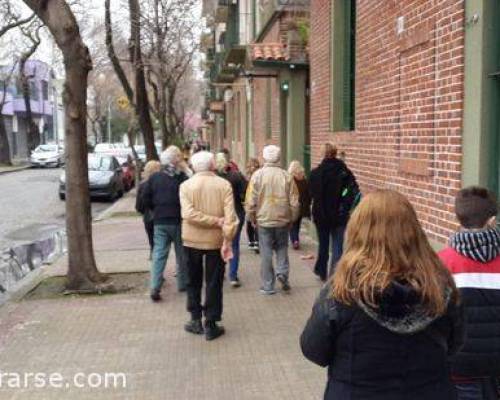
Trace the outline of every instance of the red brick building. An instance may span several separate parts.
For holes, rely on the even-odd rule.
[[[265,143],[275,143],[281,145],[284,165],[295,159],[313,167],[320,161],[322,144],[329,140],[345,152],[348,165],[353,169],[365,193],[380,188],[393,188],[406,195],[414,205],[425,229],[436,246],[442,245],[457,226],[453,211],[454,195],[463,186],[480,183],[500,194],[500,40],[500,0],[254,0],[212,0],[218,3],[215,13],[213,57],[209,75],[212,86],[210,104],[221,109],[211,117],[210,141],[230,148],[236,160],[243,164],[250,157],[258,157]],[[240,35],[240,40],[230,40],[238,26],[247,26],[247,35]],[[224,46],[220,48],[221,33],[225,31]]]
[[[431,1],[425,0],[352,0],[311,0],[311,46],[310,50],[311,94],[311,139],[313,166],[321,160],[321,145],[327,141],[335,142],[340,150],[346,152],[348,164],[355,173],[365,192],[383,187],[393,188],[408,196],[416,208],[423,225],[432,240],[442,244],[456,227],[453,211],[454,196],[463,183],[481,183],[472,179],[467,182],[463,179],[463,146],[465,71],[466,9],[464,0]],[[477,80],[485,79],[481,72]],[[498,163],[495,176],[498,181]]]

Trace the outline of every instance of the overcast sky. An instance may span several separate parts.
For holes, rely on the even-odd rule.
[[[87,36],[89,32],[96,25],[104,25],[104,0],[80,0],[80,6],[72,7],[80,26],[81,32],[87,45],[92,49],[92,44]],[[49,34],[43,37],[43,41],[34,57],[43,61],[53,66],[56,71],[56,75],[62,78],[62,64],[58,62],[61,58],[58,50]],[[19,44],[22,36],[18,31],[14,31],[0,47],[12,49],[15,50],[0,51],[0,64],[5,64],[13,62],[13,51],[19,51]],[[119,22],[121,16],[126,18],[128,9],[127,0],[111,0],[112,16],[115,26],[116,27],[124,28],[126,36],[128,33],[128,23],[124,24]],[[31,11],[22,0],[10,0],[14,6],[17,6],[25,15],[29,15]],[[201,18],[201,9],[202,1],[200,0],[198,13]],[[197,64],[194,69],[197,70]]]

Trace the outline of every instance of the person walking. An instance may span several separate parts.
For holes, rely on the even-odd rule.
[[[280,282],[282,290],[286,292],[290,290],[289,277],[288,235],[291,224],[299,217],[300,208],[298,191],[294,181],[290,174],[279,166],[280,156],[280,148],[274,145],[264,147],[263,156],[265,162],[264,167],[254,173],[251,179],[248,190],[248,198],[246,204],[249,220],[258,227],[261,258],[261,270],[262,286],[260,290],[262,294],[275,294],[275,283],[276,279]],[[273,265],[273,252],[276,252],[277,261],[276,276]]]
[[[500,371],[500,231],[497,226],[498,204],[494,194],[486,188],[473,186],[460,190],[455,201],[455,212],[461,227],[459,231],[451,236],[448,247],[439,253],[440,258],[454,276],[465,309],[466,321],[466,339],[464,347],[451,360],[451,375],[456,388],[459,400],[499,400],[498,394]]]
[[[452,277],[432,249],[409,201],[396,191],[382,190],[368,194],[355,210],[347,227],[345,251],[331,279],[322,289],[300,339],[301,350],[307,359],[323,367],[328,367],[328,381],[324,395],[324,400],[455,400],[455,391],[449,377],[448,356],[456,353],[464,341],[463,309],[459,306],[458,293]]]
[[[140,184],[137,191],[136,199],[136,203],[135,207],[137,212],[143,216],[143,222],[144,226],[148,239],[150,250],[150,254],[149,259],[152,260],[152,253],[154,245],[154,218],[153,211],[150,209],[145,207],[144,200],[144,189],[146,185],[149,178],[155,173],[161,171],[161,166],[160,161],[152,160],[147,162],[144,168],[144,173],[143,180]]]
[[[187,258],[188,283],[187,288],[188,297],[187,302],[187,310],[191,315],[191,319],[185,326],[186,331],[195,334],[205,334],[206,340],[212,340],[224,334],[225,330],[216,323],[222,319],[223,303],[223,294],[222,290],[225,271],[225,263],[232,257],[231,244],[236,232],[239,222],[235,210],[234,200],[231,185],[227,180],[219,177],[215,174],[215,163],[213,154],[202,150],[192,156],[191,161],[195,175],[181,185],[180,192],[182,217],[183,221],[182,237]],[[202,307],[201,298],[204,277],[205,275],[205,303]],[[201,321],[203,313],[205,317],[204,327]]]
[[[219,153],[223,153],[225,156],[229,166],[229,169],[234,172],[239,172],[239,168],[236,162],[231,159],[231,155],[229,150],[226,148],[222,148]]]
[[[232,241],[232,250],[233,256],[229,263],[230,267],[229,278],[231,286],[235,288],[240,287],[241,283],[238,274],[240,258],[240,241],[242,229],[245,221],[245,211],[244,207],[245,195],[247,187],[247,182],[244,176],[240,172],[234,171],[231,168],[224,153],[218,153],[216,156],[216,162],[217,172],[219,176],[227,180],[231,185],[233,194],[235,209],[239,222],[236,234]]]
[[[341,213],[341,203],[343,191],[350,181],[356,182],[354,176],[345,163],[337,158],[337,148],[328,142],[324,147],[324,157],[320,165],[311,171],[310,180],[310,192],[312,200],[312,216],[316,227],[319,244],[318,249],[318,255],[314,270],[321,280],[326,281],[327,277],[332,274],[338,261],[342,254],[344,234],[349,215],[349,213]],[[332,251],[330,265],[330,272],[328,272],[328,263],[330,256],[330,244]]]
[[[288,171],[291,174],[298,189],[299,194],[300,212],[299,218],[293,223],[290,232],[290,240],[294,249],[297,250],[300,248],[300,233],[301,223],[303,218],[310,218],[311,214],[310,212],[311,200],[307,179],[306,180],[304,168],[298,161],[295,160],[290,163]]]
[[[248,240],[248,245],[249,249],[254,250],[258,255],[259,251],[259,244],[258,231],[252,223],[247,217],[246,225],[246,229]],[[261,167],[258,159],[254,158],[250,158],[246,166],[246,174],[247,182],[249,182],[254,173]]]
[[[154,244],[151,271],[151,298],[153,302],[161,301],[161,289],[165,280],[163,275],[172,243],[174,244],[176,257],[176,269],[177,289],[181,292],[186,290],[187,278],[181,234],[181,212],[179,194],[180,186],[188,177],[177,168],[182,159],[182,152],[175,146],[170,146],[161,154],[160,159],[162,166],[162,170],[152,175],[148,180],[144,188],[144,206],[153,211],[154,229]]]

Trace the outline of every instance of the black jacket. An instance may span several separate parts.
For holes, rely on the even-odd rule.
[[[455,399],[454,387],[450,382],[447,356],[455,353],[462,344],[464,332],[462,310],[450,301],[446,315],[436,319],[426,316],[419,304],[419,299],[411,289],[398,283],[394,283],[383,296],[378,309],[374,309],[366,305],[346,306],[335,301],[329,296],[330,286],[325,286],[314,306],[312,314],[303,332],[300,340],[303,353],[309,360],[324,367],[328,366],[328,382],[324,397],[328,400],[448,400]]]
[[[219,176],[229,181],[231,185],[233,191],[233,195],[236,214],[237,214],[240,220],[244,220],[245,212],[244,205],[245,201],[245,197],[247,186],[247,182],[244,176],[240,172],[228,169],[227,171],[218,173]]]
[[[181,221],[181,210],[179,194],[180,185],[187,179],[186,175],[182,173],[171,174],[165,170],[163,170],[152,175],[148,180],[143,190],[143,206],[147,209],[151,209],[153,213],[154,224],[179,224]]]
[[[342,160],[335,158],[331,159],[324,159],[318,167],[314,168],[311,172],[309,183],[309,187],[312,200],[312,211],[313,221],[318,225],[326,225],[340,226],[345,225],[347,221],[346,217],[339,218],[339,209],[342,192],[346,179],[350,177],[354,179],[353,174]]]
[[[145,223],[148,223],[153,221],[153,211],[145,206],[144,201],[144,188],[146,187],[147,181],[143,182],[141,182],[137,190],[136,201],[136,203],[135,208],[137,212],[143,215],[143,219]]]
[[[300,214],[300,218],[311,218],[311,213],[310,209],[311,205],[311,197],[309,191],[308,182],[305,178],[301,180],[294,178],[297,188],[299,192],[299,200],[301,209]]]

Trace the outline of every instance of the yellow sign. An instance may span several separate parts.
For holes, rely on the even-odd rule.
[[[130,105],[130,104],[127,97],[123,96],[122,96],[118,98],[117,103],[120,109],[125,110],[129,109]]]

